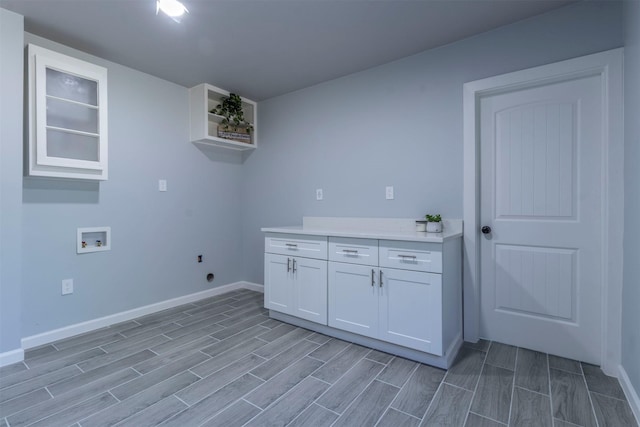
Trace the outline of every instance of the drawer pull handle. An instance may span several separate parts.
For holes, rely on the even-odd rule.
[[[284,244],[289,248],[294,249],[292,248],[297,248],[297,244],[289,243]]]
[[[371,286],[374,287],[375,281],[375,271],[373,268],[371,271]]]
[[[287,272],[290,272],[290,263],[291,259],[289,258],[287,258]]]
[[[418,258],[414,255],[407,255],[401,254],[397,256],[403,259],[410,259],[415,260]]]
[[[382,288],[383,286],[383,272],[381,269],[379,272],[379,287]]]
[[[358,254],[358,250],[348,249],[343,249],[342,252],[346,254]]]

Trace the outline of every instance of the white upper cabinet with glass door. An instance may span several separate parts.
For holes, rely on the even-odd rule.
[[[29,111],[28,175],[34,176],[99,180],[106,180],[108,176],[107,127],[107,69],[90,63],[33,45],[28,45],[29,78],[29,91],[28,95]]]

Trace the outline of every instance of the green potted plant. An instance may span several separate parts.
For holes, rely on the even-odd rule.
[[[218,128],[221,131],[229,133],[230,132],[242,133],[250,135],[253,129],[253,125],[244,118],[244,112],[242,106],[242,100],[240,96],[234,93],[230,93],[228,97],[223,97],[218,105],[209,112],[223,117]]]
[[[428,232],[438,233],[442,232],[442,219],[440,214],[430,215],[432,214],[426,214],[425,217],[427,221],[427,225],[426,230]]]

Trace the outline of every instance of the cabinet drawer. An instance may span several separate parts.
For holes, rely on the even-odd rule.
[[[323,236],[314,236],[290,234],[268,234],[265,240],[265,252],[286,255],[296,256],[327,260],[327,238]]]
[[[442,273],[442,245],[437,243],[433,243],[411,242],[380,240],[379,255],[379,263],[380,267],[384,267],[438,273]]]
[[[355,264],[378,266],[378,241],[373,239],[347,238],[329,237],[329,260]]]

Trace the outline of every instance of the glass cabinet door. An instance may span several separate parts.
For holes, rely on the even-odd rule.
[[[29,169],[30,175],[103,180],[107,178],[106,69],[92,64],[35,46],[29,45],[30,81],[30,130],[30,150]]]

